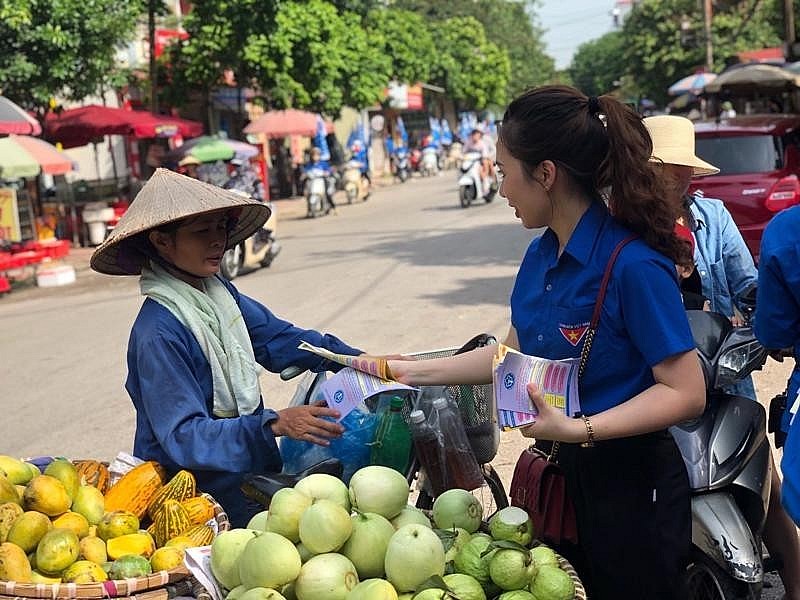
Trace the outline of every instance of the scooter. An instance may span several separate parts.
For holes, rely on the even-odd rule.
[[[405,148],[399,148],[394,152],[393,157],[395,168],[395,175],[402,184],[410,177],[409,151]]]
[[[460,176],[458,182],[460,203],[462,208],[467,208],[474,201],[481,197],[487,204],[493,200],[497,190],[495,183],[488,178],[481,178],[481,167],[482,155],[478,152],[468,152],[464,154],[460,167]]]
[[[267,204],[272,212],[266,223],[252,235],[234,247],[227,250],[223,256],[220,265],[220,272],[227,280],[232,280],[244,269],[254,269],[270,266],[274,259],[279,253],[281,249],[281,243],[276,239],[277,221],[277,211],[274,205],[269,202]]]
[[[439,157],[437,149],[432,146],[427,146],[422,150],[422,154],[420,166],[420,171],[423,176],[432,176],[438,174],[439,170]]]
[[[307,216],[311,218],[326,214],[329,210],[328,191],[328,176],[324,169],[312,168],[305,173],[306,179],[305,192],[308,210]]]
[[[369,182],[362,170],[364,164],[356,160],[350,160],[345,164],[343,174],[343,181],[344,191],[347,199],[350,204],[357,199],[367,200],[369,196]]]
[[[750,326],[734,327],[726,316],[706,311],[686,311],[705,376],[707,391],[706,409],[700,418],[669,428],[684,458],[690,481],[692,513],[692,557],[686,574],[687,600],[733,600],[759,598],[764,578],[761,537],[768,507],[771,477],[770,445],[766,433],[766,411],[760,403],[727,393],[723,389],[762,367],[767,357],[766,351],[757,341]],[[751,308],[745,318],[747,324],[752,313]],[[755,300],[753,291],[744,295]]]

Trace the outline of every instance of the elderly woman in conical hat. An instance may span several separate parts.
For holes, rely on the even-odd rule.
[[[721,200],[705,197],[700,192],[690,196],[687,191],[692,178],[717,174],[719,169],[696,156],[694,126],[688,119],[677,116],[656,116],[643,119],[653,142],[652,162],[661,164],[672,184],[670,191],[678,222],[689,228],[695,239],[694,256],[702,287],[702,293],[710,302],[710,309],[736,320],[735,310],[741,294],[751,286],[757,284],[758,275],[751,255],[735,222]],[[780,479],[773,464],[772,489],[764,535],[764,541],[771,555],[782,557],[784,567],[780,572],[786,591],[786,600],[800,600],[800,546],[796,530],[780,502]],[[748,377],[728,391],[756,400],[752,378]]]
[[[138,275],[144,300],[132,329],[128,347],[126,388],[138,413],[133,453],[140,458],[159,461],[171,472],[186,468],[195,474],[199,488],[213,495],[224,506],[234,526],[243,527],[254,513],[264,508],[248,501],[239,489],[245,474],[279,472],[283,466],[276,439],[283,435],[324,445],[342,433],[342,426],[328,418],[339,416],[337,411],[322,406],[303,406],[274,411],[263,406],[258,378],[262,366],[276,373],[292,365],[316,371],[336,368],[333,364],[297,347],[302,340],[338,353],[353,355],[362,353],[334,336],[300,328],[280,318],[254,299],[247,297],[217,274],[223,253],[256,232],[269,217],[269,206],[244,196],[159,168],[135,199],[109,238],[95,250],[90,262],[93,270],[110,275]]]

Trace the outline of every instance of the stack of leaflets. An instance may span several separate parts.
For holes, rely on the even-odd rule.
[[[526,355],[501,344],[494,360],[493,381],[498,417],[498,423],[503,431],[526,426],[536,421],[537,411],[528,394],[527,384],[533,382],[543,395],[547,403],[560,409],[568,416],[574,416],[581,411],[578,393],[578,381],[579,359],[550,360]]]

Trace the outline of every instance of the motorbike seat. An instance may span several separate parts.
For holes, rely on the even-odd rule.
[[[273,473],[261,475],[250,475],[246,476],[241,486],[241,490],[246,497],[268,508],[272,496],[281,489],[291,487],[308,475],[319,473],[326,474],[341,478],[344,468],[340,460],[333,458],[328,458],[307,468],[300,472],[292,474],[282,473]]]
[[[687,310],[687,316],[690,327],[697,349],[710,361],[715,357],[725,339],[733,328],[730,319],[721,314],[702,310]]]

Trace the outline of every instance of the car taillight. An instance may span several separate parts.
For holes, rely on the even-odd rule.
[[[796,175],[790,175],[779,180],[770,191],[765,202],[765,207],[772,212],[777,212],[794,205],[800,203],[800,182]]]

